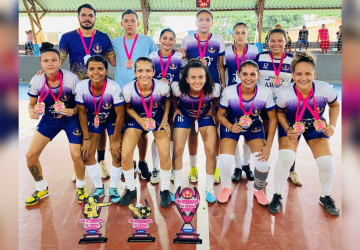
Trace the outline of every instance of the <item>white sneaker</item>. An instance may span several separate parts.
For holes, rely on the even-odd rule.
[[[77,178],[75,171],[73,171],[71,178],[73,182],[75,182]]]
[[[150,181],[152,184],[156,184],[159,183],[160,179],[160,173],[158,169],[153,169],[150,179]]]
[[[101,173],[101,177],[103,178],[107,178],[110,177],[110,172],[108,167],[107,166],[106,162],[104,160],[99,163]]]

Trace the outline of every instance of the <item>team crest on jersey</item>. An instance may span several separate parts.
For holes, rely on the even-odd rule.
[[[78,136],[82,135],[82,133],[80,129],[78,128],[77,128],[73,130],[73,134],[76,136]]]
[[[217,52],[216,51],[211,44],[209,49],[208,47],[208,52],[213,53]]]
[[[69,94],[64,93],[61,98],[61,101],[65,102],[69,100],[70,96]]]
[[[173,70],[177,69],[177,66],[173,61],[172,64],[168,67]]]
[[[324,107],[320,105],[317,105],[317,107],[318,113],[322,113],[324,111]]]
[[[110,102],[106,101],[102,106],[102,108],[106,110],[111,108],[112,106],[112,104]]]
[[[251,115],[256,116],[260,115],[260,109],[256,107],[257,108],[254,108]]]
[[[93,46],[93,51],[98,54],[102,52],[102,48],[97,42],[97,44]]]
[[[256,127],[252,130],[251,131],[251,132],[255,132],[254,133],[262,131],[261,130],[261,128],[260,127]]]
[[[203,103],[201,107],[201,108],[205,108],[207,105],[207,103]]]
[[[283,65],[282,68],[283,71],[289,71],[290,69],[291,68],[287,65]]]
[[[153,108],[158,108],[160,104],[160,102],[154,101],[153,106]]]

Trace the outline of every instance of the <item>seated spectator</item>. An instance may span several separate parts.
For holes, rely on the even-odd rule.
[[[302,30],[299,31],[298,43],[299,45],[299,50],[301,50],[303,45],[304,45],[305,49],[306,50],[307,50],[309,46],[308,35],[309,33],[307,29],[306,31],[306,26],[303,26]]]
[[[291,52],[291,47],[292,49],[291,45],[292,47],[292,41],[290,36],[288,32],[286,32],[286,42],[285,49],[284,51],[286,52],[288,48],[289,52],[290,54]]]
[[[317,41],[318,43],[320,39],[320,46],[322,54],[327,54],[327,51],[330,50],[330,45],[329,34],[328,30],[325,26],[325,24],[322,24],[322,29],[319,29],[318,32],[318,36]]]
[[[26,31],[25,32],[27,35],[27,40],[25,44],[25,55],[29,55],[32,56],[33,54],[33,35],[31,30]]]
[[[341,54],[342,50],[342,27],[340,24],[339,29],[339,30],[340,31],[336,32],[337,38],[338,39],[337,44],[338,54]]]

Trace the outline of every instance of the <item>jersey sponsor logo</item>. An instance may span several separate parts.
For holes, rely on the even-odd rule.
[[[61,101],[65,102],[69,100],[70,96],[69,94],[64,93],[61,98]]]
[[[289,71],[290,69],[289,65],[283,65],[282,68],[283,71]]]
[[[260,127],[256,127],[252,130],[251,131],[251,132],[255,132],[254,133],[262,131],[261,130],[261,128]]]
[[[268,63],[264,63],[263,67],[265,68],[263,69],[268,69],[269,64]]]
[[[172,64],[168,67],[173,70],[177,69],[177,66],[173,61]]]
[[[211,44],[209,49],[208,47],[208,52],[213,53],[217,52],[216,51]]]
[[[211,63],[214,59],[209,56],[205,56],[204,59],[205,59],[207,63],[207,67],[208,67],[212,64]],[[200,60],[201,59],[200,56],[196,58]]]
[[[77,128],[73,130],[73,134],[76,136],[78,136],[82,135],[82,131],[78,128]]]
[[[106,101],[102,106],[102,108],[106,110],[111,108],[112,106],[112,104],[110,102]]]
[[[94,45],[92,49],[93,49],[94,52],[98,54],[102,52],[102,48],[98,43]]]

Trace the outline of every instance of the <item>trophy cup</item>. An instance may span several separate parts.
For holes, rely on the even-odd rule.
[[[99,229],[102,227],[100,223],[104,221],[104,219],[100,218],[98,218],[101,212],[102,207],[108,206],[112,204],[110,203],[97,203],[97,199],[96,201],[93,197],[88,197],[83,200],[82,205],[82,211],[85,217],[85,219],[78,220],[82,223],[84,223],[83,228],[86,232],[87,233],[83,235],[83,238],[79,240],[79,244],[107,242],[107,238],[102,237],[102,233],[99,233]]]
[[[176,233],[177,237],[174,239],[173,243],[199,244],[202,244],[202,239],[199,238],[199,233],[198,235],[191,224],[191,221],[195,214],[199,206],[200,200],[199,192],[195,186],[194,190],[188,187],[181,190],[181,186],[176,190],[175,199],[176,206],[178,210],[184,221],[184,223],[179,233]]]
[[[134,230],[134,232],[131,237],[128,238],[128,242],[153,242],[155,241],[155,237],[151,237],[149,233],[148,234],[149,223],[150,223],[154,222],[150,219],[145,219],[151,215],[151,209],[146,199],[145,200],[145,206],[142,206],[142,204],[137,204],[135,207],[133,203],[134,199],[128,207],[132,214],[134,218],[135,219],[129,219],[127,222],[132,223],[132,227]]]

